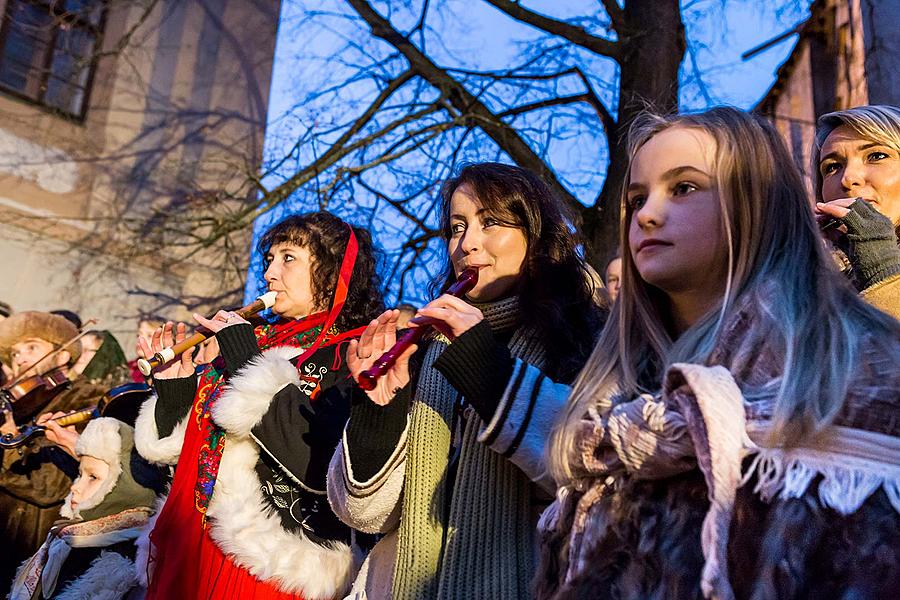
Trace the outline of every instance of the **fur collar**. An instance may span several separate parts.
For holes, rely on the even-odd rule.
[[[309,600],[328,599],[341,596],[346,592],[358,569],[359,559],[347,544],[333,542],[328,547],[317,544],[301,533],[291,533],[282,528],[280,519],[264,498],[255,468],[259,458],[259,447],[249,436],[250,431],[265,413],[276,392],[299,379],[288,354],[293,348],[276,348],[267,351],[242,369],[229,383],[229,388],[213,410],[213,418],[228,434],[208,512],[211,539],[239,565],[261,580],[270,581],[285,592],[301,594]]]
[[[258,424],[267,411],[274,396],[282,389],[290,384],[298,385],[300,380],[296,366],[290,361],[304,351],[298,348],[281,346],[269,349],[254,358],[229,380],[228,386],[220,400],[212,408],[212,420],[230,436],[249,437],[253,427]]]
[[[137,576],[133,563],[127,558],[115,552],[103,552],[91,564],[87,571],[64,588],[55,598],[59,600],[78,600],[88,598],[92,600],[118,600],[125,597],[128,593],[137,583]]]

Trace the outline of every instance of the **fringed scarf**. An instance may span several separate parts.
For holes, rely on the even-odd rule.
[[[619,588],[625,596],[655,597],[660,587],[660,597],[677,596],[670,581],[654,569],[654,561],[686,561],[683,549],[664,557],[663,549],[688,548],[699,540],[702,553],[701,573],[680,572],[685,583],[697,586],[706,598],[732,600],[735,596],[728,567],[730,532],[739,487],[755,479],[753,490],[767,505],[815,494],[820,505],[842,516],[853,514],[872,496],[882,490],[895,511],[900,514],[900,438],[896,434],[897,378],[866,369],[856,383],[860,394],[851,397],[835,423],[802,444],[790,447],[771,446],[773,402],[769,400],[746,401],[728,369],[679,363],[668,369],[660,396],[642,396],[627,402],[619,396],[608,410],[590,410],[576,431],[570,463],[574,478],[557,491],[557,500],[541,517],[542,563],[538,578],[538,598],[569,598],[588,588],[600,594]],[[660,513],[662,488],[641,487],[645,480],[665,480],[668,491],[676,490],[678,512]],[[694,526],[686,508],[699,498],[704,501],[702,525]],[[772,552],[778,532],[757,548],[745,547],[744,552]],[[765,588],[772,573],[753,571],[755,585]],[[698,468],[702,476],[699,487],[688,478],[675,476]],[[788,546],[799,542],[783,537],[777,543]],[[876,424],[894,433],[866,430]],[[634,573],[639,561],[647,565],[646,570]],[[869,367],[879,358],[867,356]],[[659,541],[654,530],[669,538]],[[668,519],[669,530],[662,526],[661,519]],[[743,459],[756,455],[747,467]],[[765,526],[777,530],[776,520]],[[624,562],[614,562],[618,552]],[[641,514],[640,524],[632,517]]]
[[[52,529],[44,543],[32,557],[19,568],[9,597],[13,600],[30,600],[40,584],[43,598],[50,598],[55,590],[59,573],[72,548],[103,548],[125,541],[136,539],[152,513],[152,509],[143,507],[129,509],[86,522],[63,522]]]
[[[484,424],[471,409],[463,426],[457,474],[452,489],[446,484],[453,437],[454,414],[459,406],[459,394],[432,365],[448,343],[438,338],[427,350],[416,388],[411,414],[398,552],[393,581],[393,597],[399,599],[416,598],[517,600],[527,597],[533,564],[534,528],[531,519],[532,483],[519,469],[506,459],[476,440]],[[515,331],[509,344],[512,355],[540,368],[544,365],[545,350],[533,329],[518,326],[520,314],[517,297],[479,307],[496,333]]]

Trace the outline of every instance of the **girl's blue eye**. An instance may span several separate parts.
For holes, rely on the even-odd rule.
[[[887,153],[879,151],[875,151],[868,155],[869,160],[878,161],[883,160],[890,157]]]
[[[456,224],[452,224],[450,228],[451,234],[459,234],[465,231],[465,225],[461,223],[454,223]]]
[[[631,209],[634,210],[640,209],[646,201],[646,196],[641,195],[637,195],[627,199],[628,204]]]
[[[682,196],[697,190],[698,188],[694,184],[687,182],[682,182],[677,184],[673,189],[674,194],[677,196]]]
[[[498,221],[492,218],[488,217],[482,221],[482,227],[485,228],[493,226],[498,225]]]

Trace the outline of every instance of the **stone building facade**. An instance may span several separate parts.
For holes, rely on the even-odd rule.
[[[816,119],[824,113],[865,104],[900,104],[900,34],[900,0],[816,0],[811,5],[811,17],[799,28],[799,39],[789,57],[779,68],[776,81],[756,107],[756,111],[768,117],[781,132],[804,174],[811,192],[810,160]]]
[[[181,299],[192,299],[197,306],[238,301],[251,232],[237,231],[218,241],[209,236],[256,194],[253,185],[261,163],[280,0],[0,0],[0,299],[18,310],[70,309],[114,332],[130,353],[138,315],[160,311],[169,318],[187,317]],[[220,223],[203,215],[221,215]]]

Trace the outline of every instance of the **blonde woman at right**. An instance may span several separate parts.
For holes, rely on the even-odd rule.
[[[826,252],[802,183],[777,132],[758,117],[732,108],[717,108],[701,114],[666,117],[647,115],[632,127],[622,226],[622,288],[610,318],[578,379],[550,441],[549,466],[559,486],[556,502],[543,514],[539,527],[541,543],[536,589],[538,598],[879,598],[895,593],[900,577],[900,323],[861,300]],[[537,402],[567,389],[545,383],[540,389],[519,391],[538,395]]]
[[[825,228],[826,234],[847,257],[847,273],[867,301],[900,319],[900,109],[892,106],[871,105],[857,107],[824,115],[818,120],[813,157],[815,177],[816,213]]]

